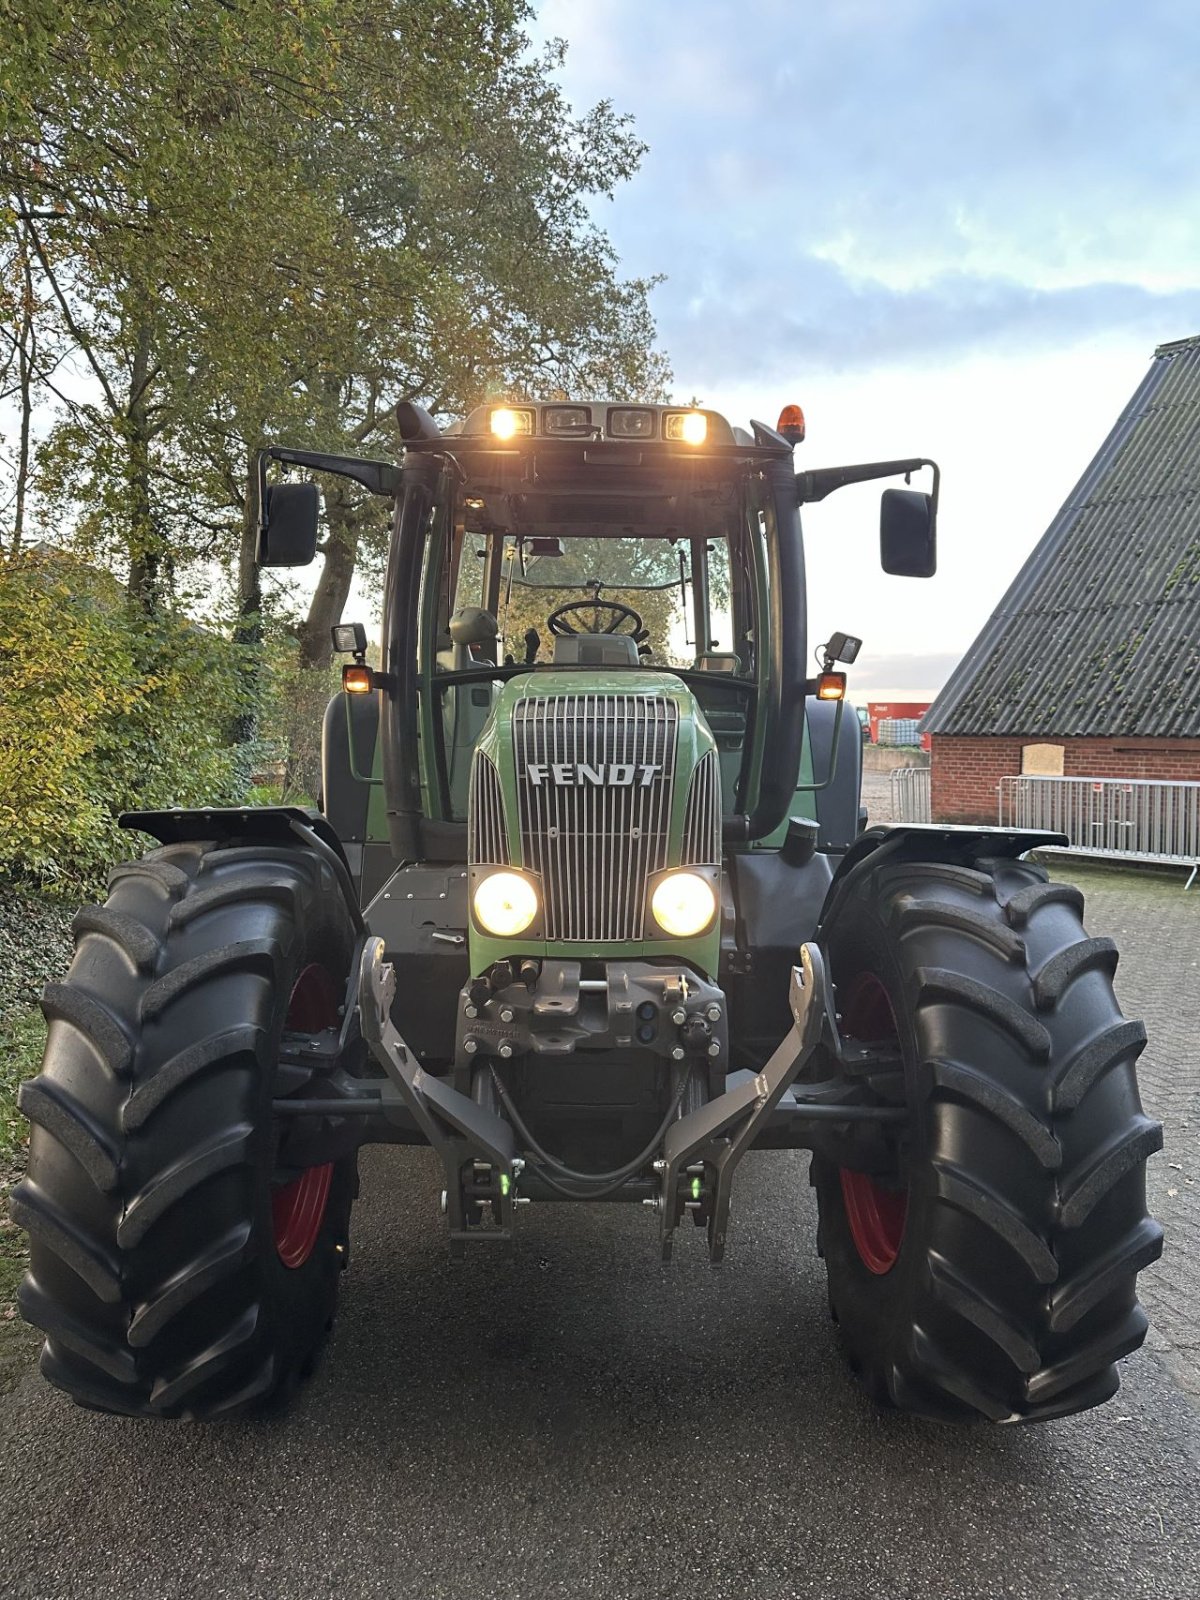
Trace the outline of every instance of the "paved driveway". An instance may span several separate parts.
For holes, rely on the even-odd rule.
[[[827,1319],[805,1155],[751,1156],[742,1171],[729,1262],[717,1273],[704,1264],[700,1237],[682,1239],[671,1269],[656,1263],[653,1220],[639,1208],[528,1207],[516,1262],[447,1263],[436,1217],[437,1172],[428,1152],[372,1150],[364,1160],[364,1192],[338,1329],[325,1363],[288,1418],[271,1424],[180,1428],[98,1417],[75,1409],[30,1374],[0,1405],[0,1593],[13,1596],[446,1597],[450,1600],[818,1597],[989,1600],[1006,1596],[1191,1600],[1200,1590],[1200,1414],[1183,1389],[1195,1380],[1197,1173],[1196,1169],[1199,895],[1168,883],[1088,877],[1092,931],[1114,933],[1126,951],[1117,980],[1127,1009],[1145,1015],[1153,1033],[1143,1075],[1147,1105],[1167,1122],[1167,1152],[1155,1163],[1152,1194],[1168,1229],[1168,1256],[1143,1279],[1157,1344],[1128,1361],[1120,1396],[1096,1413],[1035,1429],[950,1430],[874,1412],[845,1373]]]
[[[1115,984],[1124,1011],[1145,1021],[1150,1038],[1138,1070],[1145,1108],[1164,1123],[1164,1151],[1149,1165],[1148,1190],[1151,1209],[1167,1233],[1163,1258],[1141,1277],[1143,1298],[1154,1325],[1154,1335],[1181,1384],[1200,1401],[1200,890],[1182,891],[1185,874],[1157,875],[1082,869],[1061,861],[1052,870],[1080,885],[1087,898],[1086,920],[1090,933],[1111,935],[1122,953]]]

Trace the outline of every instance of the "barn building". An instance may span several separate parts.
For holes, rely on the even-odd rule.
[[[1158,347],[1146,376],[1092,462],[922,722],[922,731],[932,735],[932,814],[935,821],[996,823],[1000,778],[1019,774],[1200,780],[1200,335]]]

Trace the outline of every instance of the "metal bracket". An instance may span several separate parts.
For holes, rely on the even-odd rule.
[[[710,1260],[715,1264],[723,1260],[734,1172],[740,1160],[821,1039],[825,1027],[834,1019],[823,957],[814,943],[801,946],[800,964],[792,969],[788,995],[794,1024],[760,1073],[678,1119],[664,1138],[664,1156],[661,1166],[661,1244],[663,1261],[671,1258],[674,1231],[682,1217],[685,1203],[680,1182],[692,1162],[703,1161],[711,1190],[708,1199],[708,1244]]]
[[[362,958],[358,997],[362,1032],[369,1047],[400,1094],[417,1125],[442,1160],[446,1181],[446,1209],[450,1227],[451,1254],[460,1258],[467,1243],[501,1244],[511,1242],[516,1180],[523,1164],[516,1158],[516,1139],[511,1125],[488,1105],[461,1093],[424,1070],[391,1021],[391,1008],[396,989],[395,968],[383,960],[385,942],[378,938],[367,940]],[[499,1227],[486,1227],[469,1219],[464,1187],[464,1173],[476,1160],[486,1163],[497,1176]]]

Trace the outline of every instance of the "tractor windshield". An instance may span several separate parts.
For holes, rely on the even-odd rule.
[[[694,577],[695,556],[690,540],[557,537],[526,541],[510,537],[503,542],[497,619],[504,655],[523,662],[531,629],[550,651],[549,617],[562,607],[572,607],[567,617],[574,631],[602,632],[614,625],[640,626],[646,637],[641,643],[641,658],[648,663],[688,669],[704,651],[732,651],[732,623],[729,608],[729,555],[725,540],[706,540],[709,627],[707,645],[697,645]],[[471,591],[481,578],[463,563],[456,602],[460,605],[482,603]],[[629,608],[637,622],[623,624],[614,607]]]

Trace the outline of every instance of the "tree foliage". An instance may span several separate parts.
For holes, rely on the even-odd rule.
[[[239,559],[242,609],[259,604],[246,553],[254,531],[245,487],[250,456],[270,435],[328,448],[396,445],[390,414],[396,399],[418,397],[439,411],[458,411],[492,393],[598,389],[619,396],[652,392],[664,382],[643,281],[620,279],[611,247],[588,207],[635,171],[643,147],[607,103],[577,118],[554,82],[559,46],[534,57],[521,30],[525,5],[496,0],[258,0],[253,6],[162,0],[0,0],[0,34],[11,43],[0,66],[0,165],[13,225],[35,270],[45,315],[71,344],[87,377],[85,398],[65,394],[63,417],[42,457],[42,483],[56,525],[70,515],[89,550],[126,570],[131,594],[151,610],[190,562]],[[327,556],[304,646],[316,661],[347,593],[365,521],[353,497],[331,493]]]
[[[241,678],[237,647],[172,613],[149,619],[124,606],[119,587],[108,577],[63,554],[37,549],[0,562],[0,867],[83,883],[130,850],[115,824],[121,810],[235,801],[241,786],[236,752],[228,740],[228,710],[236,706]]]
[[[661,395],[669,374],[655,347],[647,280],[625,278],[592,209],[635,172],[643,149],[628,121],[605,102],[577,114],[557,87],[561,45],[530,49],[526,0],[0,0],[0,396],[17,421],[1,444],[0,599],[0,770],[6,822],[27,807],[2,856],[48,870],[84,871],[114,849],[112,819],[118,806],[216,797],[243,782],[260,727],[290,727],[328,682],[329,625],[339,618],[360,559],[376,569],[387,530],[378,505],[336,479],[325,482],[326,527],[314,593],[278,584],[264,596],[254,562],[256,507],[247,486],[255,452],[271,439],[314,448],[395,455],[394,402],[409,397],[451,415],[489,397],[587,392],[632,398]],[[39,536],[76,553],[72,576],[24,554]],[[62,726],[58,744],[44,736],[47,695]],[[236,761],[224,749],[231,727],[247,746]],[[187,633],[180,608],[203,620],[207,633]]]

